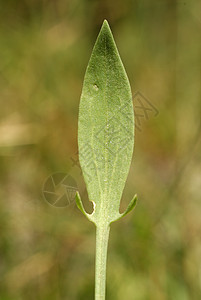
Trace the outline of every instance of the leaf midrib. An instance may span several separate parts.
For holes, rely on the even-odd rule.
[[[115,173],[116,171],[116,167],[118,159],[118,155],[116,153],[115,158],[113,165],[110,183],[110,186],[108,180],[109,180],[108,173],[109,164],[108,163],[108,151],[109,151],[106,146],[106,142],[108,142],[108,124],[109,120],[108,113],[109,115],[108,104],[108,99],[107,95],[108,87],[108,66],[109,62],[107,62],[107,37],[105,37],[104,40],[104,70],[103,72],[105,81],[104,85],[104,89],[103,102],[105,106],[106,110],[106,122],[104,126],[106,126],[106,131],[104,134],[104,152],[105,166],[105,170],[103,183],[103,187],[102,189],[101,183],[100,172],[99,172],[95,154],[94,142],[95,130],[95,126],[92,114],[92,107],[93,101],[90,101],[90,117],[93,125],[92,128],[92,138],[91,136],[92,150],[93,156],[96,173],[98,181],[98,186],[100,194],[100,211],[104,211],[105,213],[110,210],[108,210],[109,202],[112,191],[112,185],[114,178]],[[89,199],[95,202],[99,200],[97,199]],[[120,107],[122,103],[122,102],[121,98],[119,98],[120,100]],[[118,135],[118,141],[115,142],[119,143],[119,139],[120,137]],[[109,217],[109,215],[108,215],[104,217]]]
[[[95,126],[93,122],[92,113],[92,101],[90,104],[90,115],[92,122],[93,125],[92,130],[92,139],[91,137],[92,145],[92,150],[94,162],[95,164],[99,190],[101,199],[100,200],[100,211],[102,211],[104,203],[106,206],[103,211],[106,211],[108,207],[108,203],[109,203],[105,197],[109,196],[108,189],[108,150],[106,147],[106,143],[108,140],[108,132],[106,129],[106,136],[104,133],[104,153],[105,169],[104,180],[102,181],[106,182],[103,184],[104,192],[101,187],[100,177],[100,173],[98,172],[98,168],[97,163],[95,158],[94,147],[94,130]],[[107,94],[108,78],[107,69],[108,71],[107,64],[107,48],[106,37],[104,40],[104,76],[105,80],[104,91],[103,101],[105,105],[106,109],[106,127],[107,129],[108,121],[108,102],[106,94]]]

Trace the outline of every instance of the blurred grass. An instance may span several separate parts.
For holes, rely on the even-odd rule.
[[[76,180],[82,195],[86,200],[86,206],[90,209],[84,184],[79,168],[72,165],[71,158],[77,159],[77,122],[79,101],[85,69],[96,37],[104,17],[109,21],[130,80],[133,92],[139,91],[160,111],[157,116],[150,115],[149,119],[142,121],[142,132],[136,131],[136,141],[133,161],[124,194],[121,209],[125,208],[133,193],[137,192],[140,200],[134,214],[112,225],[108,262],[107,299],[166,300],[201,299],[201,252],[200,233],[201,224],[200,211],[201,183],[200,128],[201,98],[200,85],[201,45],[200,38],[201,16],[200,1],[189,1],[139,1],[92,1],[0,0],[0,170],[0,300],[44,299],[93,299],[94,279],[95,229],[77,210],[74,203],[62,209],[52,207],[42,198],[42,187],[45,180],[50,174],[60,171],[71,174]]]

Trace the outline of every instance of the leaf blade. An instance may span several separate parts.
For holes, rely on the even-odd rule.
[[[107,21],[104,22],[94,47],[85,75],[79,110],[78,136],[79,156],[80,162],[87,188],[89,199],[97,205],[93,216],[98,224],[103,217],[109,223],[114,219],[118,212],[122,193],[130,166],[133,151],[134,141],[134,119],[132,97],[130,86],[124,67],[122,63]]]

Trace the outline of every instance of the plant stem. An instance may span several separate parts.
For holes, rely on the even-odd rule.
[[[96,252],[95,273],[95,300],[105,300],[105,296],[106,278],[106,272],[107,252],[109,235],[110,227],[108,224],[105,224],[97,226],[96,231]]]

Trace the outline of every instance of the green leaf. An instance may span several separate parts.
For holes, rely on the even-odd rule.
[[[78,195],[76,203],[81,211],[92,221],[97,225],[103,224],[108,224],[120,218],[128,212],[134,207],[136,201],[133,200],[124,214],[119,213],[120,202],[130,166],[133,151],[134,141],[134,118],[131,89],[126,73],[117,49],[110,29],[107,21],[104,21],[96,42],[86,71],[81,98],[79,110],[78,139],[80,165],[82,169],[90,201],[94,203],[94,210],[91,215],[86,213]]]

